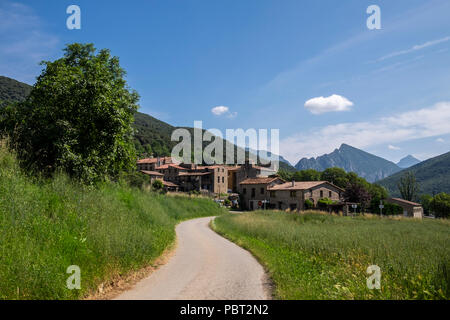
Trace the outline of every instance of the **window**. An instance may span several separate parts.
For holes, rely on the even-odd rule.
[[[251,195],[252,198],[256,197],[255,196],[256,191],[255,188],[252,188]]]
[[[270,191],[270,197],[274,197],[272,198],[276,197],[276,195],[275,191]]]
[[[224,168],[222,168],[222,172],[224,172]]]
[[[218,183],[220,183],[220,177],[218,175],[217,179],[218,177]]]
[[[246,188],[243,188],[243,193],[245,196],[247,189]]]
[[[323,190],[320,190],[320,198],[323,198]]]
[[[329,198],[333,197],[332,196],[332,192],[330,190],[329,192]]]
[[[224,177],[222,177],[222,183],[224,183]]]
[[[260,192],[263,196],[264,192],[264,188],[261,188],[260,191]]]
[[[296,196],[296,191],[290,191],[290,196],[291,198],[295,198]]]

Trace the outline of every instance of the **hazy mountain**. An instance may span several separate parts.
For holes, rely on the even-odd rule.
[[[331,167],[338,167],[343,169],[348,172],[354,172],[368,181],[373,182],[389,176],[401,170],[395,163],[353,147],[346,144],[342,144],[339,149],[335,149],[332,153],[323,155],[316,158],[303,158],[294,166],[298,170],[313,169],[321,171]]]
[[[421,162],[421,161],[411,155],[408,155],[400,160],[397,164],[400,168],[408,168]]]
[[[415,174],[419,187],[420,194],[436,194],[442,192],[450,193],[450,152],[449,152],[442,155],[426,160],[382,180],[376,183],[386,187],[390,192],[392,196],[400,196],[397,186],[400,179],[405,172],[409,171]]]

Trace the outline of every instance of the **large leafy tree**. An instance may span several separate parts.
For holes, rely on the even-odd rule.
[[[417,182],[414,173],[408,171],[403,174],[403,175],[400,180],[397,187],[403,199],[410,201],[413,201],[416,197],[419,191],[418,183]]]
[[[322,172],[321,179],[327,181],[328,181],[339,187],[344,188],[346,187],[349,181],[347,172],[344,169],[336,167],[331,167],[333,168],[328,168]]]
[[[98,53],[92,44],[82,44],[76,43],[66,46],[64,57],[52,62],[42,62],[44,69],[25,102],[19,104],[14,116],[18,119],[14,132],[10,133],[21,161],[26,167],[48,173],[61,169],[76,178],[89,183],[117,176],[121,171],[131,169],[135,159],[135,152],[132,140],[132,124],[139,97],[135,91],[131,91],[124,80],[125,72],[120,66],[118,57],[112,57],[109,50],[100,50]]]

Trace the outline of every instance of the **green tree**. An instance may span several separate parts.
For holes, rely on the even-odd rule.
[[[408,171],[403,174],[397,186],[400,193],[403,199],[410,201],[413,201],[416,197],[419,191],[418,184],[415,177],[414,173]]]
[[[371,197],[371,196],[366,185],[360,181],[352,181],[347,184],[344,194],[344,199],[348,202],[352,202],[359,203],[363,211],[366,208],[370,205]]]
[[[433,199],[430,204],[430,208],[434,213],[436,217],[446,218],[450,217],[450,194],[444,193],[438,193]]]
[[[421,203],[424,210],[424,213],[428,215],[430,212],[431,203],[434,197],[428,194],[425,194],[420,197],[420,203]]]
[[[295,172],[293,178],[296,181],[320,181],[321,177],[321,173],[320,172],[313,169],[305,169],[307,170],[303,170]]]
[[[280,169],[277,174],[282,179],[286,181],[292,181],[294,174],[293,173],[286,170]]]
[[[158,179],[155,179],[152,184],[152,186],[155,191],[159,191],[163,189],[164,186],[162,181]]]
[[[380,201],[384,200],[388,198],[388,194],[387,190],[383,187],[379,185],[375,184],[369,184],[369,186],[368,191],[371,197],[370,206],[370,211],[373,213],[379,213],[379,209]]]
[[[77,43],[66,46],[63,57],[53,62],[46,61],[42,62],[45,67],[25,102],[18,104],[16,132],[11,132],[20,160],[26,167],[49,173],[61,168],[70,175],[87,183],[92,183],[112,177],[117,177],[122,170],[131,170],[135,163],[135,150],[132,141],[132,125],[139,97],[135,91],[131,91],[124,80],[125,72],[120,66],[118,57],[112,57],[109,50],[100,50],[97,54],[93,44],[82,44]]]
[[[346,187],[349,181],[347,175],[346,171],[341,168],[336,167],[332,167],[327,169],[322,172],[321,176],[321,180],[327,181],[330,182],[339,187],[344,188]]]

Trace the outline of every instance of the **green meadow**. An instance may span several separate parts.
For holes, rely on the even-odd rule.
[[[281,212],[252,212],[241,214],[221,216],[214,221],[213,228],[226,237],[252,252],[257,259],[265,266],[275,285],[274,298],[279,299],[450,299],[450,220],[422,220],[395,218],[381,218],[374,216],[344,217],[313,212],[301,214]],[[367,268],[371,265],[378,265],[381,270],[381,290],[367,288]]]
[[[175,242],[175,225],[184,219],[222,214],[225,211],[209,199],[178,196],[169,196],[132,189],[124,183],[105,183],[95,187],[86,187],[71,180],[64,175],[57,175],[51,179],[40,179],[29,177],[19,169],[15,157],[4,148],[0,148],[0,299],[79,299],[95,292],[100,284],[108,281],[113,277],[126,275],[149,265]],[[70,265],[78,265],[81,271],[81,290],[69,290],[66,286],[66,280],[70,275],[65,272]]]

